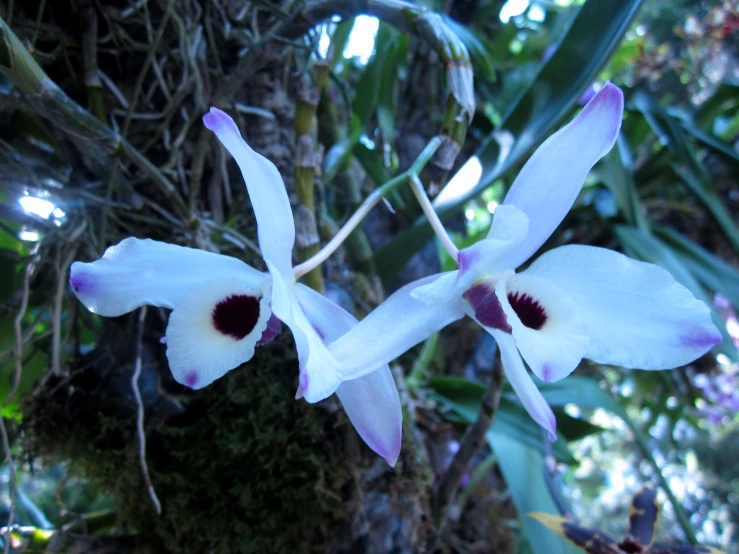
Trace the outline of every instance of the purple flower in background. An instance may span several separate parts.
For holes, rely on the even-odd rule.
[[[145,304],[172,309],[166,332],[167,357],[172,374],[178,382],[195,389],[202,388],[253,357],[255,347],[270,341],[279,333],[282,321],[291,329],[298,352],[300,371],[297,397],[314,403],[336,391],[351,421],[364,441],[392,465],[397,461],[401,444],[402,415],[398,393],[388,364],[377,364],[361,378],[341,383],[338,365],[325,346],[357,324],[354,317],[313,290],[297,282],[293,273],[291,258],[295,237],[294,222],[285,186],[277,169],[271,162],[255,152],[244,142],[235,123],[222,111],[213,108],[202,119],[236,160],[244,178],[256,217],[260,248],[269,272],[261,272],[235,258],[161,242],[129,238],[108,249],[100,260],[90,263],[75,262],[71,268],[70,284],[78,298],[94,313],[111,317],[120,316]]]
[[[521,273],[514,272],[542,246],[570,210],[591,167],[612,148],[619,132],[623,110],[623,94],[609,82],[594,97],[573,121],[546,140],[527,161],[496,213],[488,237],[458,253],[459,270],[428,277],[402,287],[359,324],[328,347],[338,362],[343,380],[356,378],[391,360],[465,314],[473,318],[498,341],[506,375],[528,413],[555,438],[556,422],[551,410],[524,366],[524,359],[537,377],[549,383],[568,376],[584,357],[603,364],[651,370],[679,367],[699,357],[722,340],[707,308],[665,270],[606,249],[579,245],[568,245],[546,252]]]

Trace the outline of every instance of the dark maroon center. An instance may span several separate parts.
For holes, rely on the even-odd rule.
[[[547,315],[540,303],[527,294],[516,292],[508,292],[507,298],[511,306],[521,321],[523,325],[535,330],[539,330],[543,327],[547,320]]]
[[[495,293],[494,289],[485,283],[480,283],[471,287],[463,296],[469,302],[475,313],[476,319],[483,325],[509,333],[512,331],[501,305]]]
[[[247,336],[254,328],[259,318],[260,309],[259,306],[259,298],[247,295],[232,295],[218,303],[213,310],[212,315],[213,324],[218,331],[235,339],[240,340]]]

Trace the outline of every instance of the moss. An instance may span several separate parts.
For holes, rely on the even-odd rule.
[[[69,459],[71,473],[87,476],[93,484],[116,495],[122,520],[139,533],[143,543],[150,552],[204,553],[306,552],[320,547],[330,531],[326,526],[339,525],[346,516],[340,490],[347,480],[341,434],[334,415],[321,407],[293,400],[296,383],[296,364],[293,348],[280,341],[259,349],[254,359],[201,391],[186,394],[184,411],[163,418],[152,407],[146,454],[153,483],[163,506],[163,514],[156,517],[150,504],[138,464],[132,405],[112,402],[117,387],[119,399],[129,397],[123,387],[131,373],[118,370],[100,372],[105,363],[98,358],[95,366],[75,373],[69,382],[49,382],[26,412],[27,432],[32,453],[56,460]],[[165,395],[167,402],[176,406],[181,396],[173,399],[171,392]]]

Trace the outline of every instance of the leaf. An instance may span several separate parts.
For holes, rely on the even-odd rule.
[[[499,433],[494,435],[488,434],[488,443],[497,457],[499,468],[505,480],[522,524],[522,536],[526,537],[534,554],[582,554],[580,550],[560,537],[542,530],[540,523],[527,515],[531,512],[542,512],[551,514],[560,513],[559,506],[555,503],[545,477],[546,467],[544,457],[539,450],[531,448],[504,434]]]
[[[466,423],[471,424],[476,420],[480,407],[482,397],[485,391],[485,386],[466,379],[451,377],[436,377],[431,380],[430,385],[434,392],[434,398],[458,414]],[[543,438],[541,429],[517,402],[507,397],[503,397],[496,412],[494,422],[488,433],[501,434],[511,437],[529,447],[541,450]],[[575,461],[570,451],[566,440],[561,434],[553,446],[553,451],[556,459],[561,462],[571,464]]]
[[[466,201],[480,193],[483,189],[521,162],[528,153],[551,132],[556,125],[568,114],[582,92],[588,87],[614,51],[641,4],[641,0],[588,0],[576,13],[568,30],[551,59],[543,65],[534,80],[509,107],[498,128],[512,133],[515,140],[509,154],[499,161],[499,148],[491,133],[476,152],[483,166],[482,177],[476,186],[462,196],[438,207],[441,217],[447,219],[462,209]],[[378,272],[384,283],[388,283],[410,258],[433,234],[425,218],[417,221],[376,254]]]
[[[384,59],[380,73],[377,107],[377,114],[378,126],[385,139],[389,144],[393,143],[395,135],[396,91],[396,85],[398,81],[398,71],[400,64],[404,63],[407,57],[408,41],[406,36],[398,36],[388,47],[387,51],[384,55]]]
[[[704,286],[727,297],[735,307],[739,308],[739,271],[685,236],[669,228],[658,226],[653,228],[658,237],[665,241],[673,250],[683,264]]]
[[[739,163],[739,156],[732,146],[712,134],[701,129],[689,120],[682,120],[681,124],[684,130],[691,134],[696,139],[717,152],[721,153],[734,163]]]
[[[593,409],[600,408],[620,417],[625,417],[626,413],[624,409],[611,393],[600,387],[597,381],[589,378],[572,375],[564,379],[551,383],[540,384],[539,389],[546,400],[552,407],[563,407],[568,404],[573,404],[579,407]]]
[[[337,63],[345,61],[343,56],[347,43],[355,22],[355,18],[343,20],[337,24],[331,38],[331,44],[334,50],[333,53],[333,58],[330,63],[332,68],[336,67]]]
[[[718,87],[715,93],[698,108],[695,119],[699,126],[705,128],[711,128],[716,118],[720,115],[735,112],[739,106],[739,85],[725,82]]]
[[[662,144],[668,149],[675,159],[670,165],[675,172],[685,183],[712,215],[736,251],[739,252],[739,230],[711,184],[705,169],[696,157],[684,131],[679,122],[665,111],[651,94],[641,89],[636,91],[632,97],[632,103],[643,115],[659,138]]]
[[[631,97],[631,103],[644,117],[654,132],[659,138],[661,143],[682,163],[687,164],[692,171],[699,179],[703,180],[707,178],[705,170],[696,157],[679,123],[662,108],[652,94],[643,89],[637,89]]]
[[[713,188],[708,182],[692,171],[686,166],[676,163],[670,163],[671,167],[711,214],[716,222],[732,245],[735,251],[739,254],[739,229],[735,224],[732,216],[725,207],[722,200]]]
[[[382,22],[379,26],[375,42],[375,53],[364,69],[357,84],[352,106],[352,111],[358,118],[365,127],[377,106],[384,67],[387,63],[389,58],[394,58],[393,52],[398,49],[399,32]]]
[[[469,52],[477,76],[482,75],[486,81],[490,81],[495,79],[494,63],[491,54],[492,47],[485,38],[481,36],[472,29],[457,22],[449,16],[442,14],[443,19],[456,35],[464,44]]]
[[[532,511],[559,513],[559,509],[553,498],[545,477],[547,469],[542,451],[542,431],[522,409],[504,397],[501,401],[492,426],[486,435],[489,446],[497,456],[497,462],[509,489],[523,526],[523,534],[529,542],[534,554],[576,554],[577,550],[558,537],[541,533],[537,523],[525,514]],[[430,385],[435,392],[434,397],[469,423],[476,420],[485,386],[465,379],[453,377],[438,377],[431,380]],[[560,437],[554,445],[555,457],[559,458],[558,451],[563,441]],[[515,413],[514,406],[521,412]]]
[[[613,194],[620,209],[629,223],[642,227],[647,226],[644,210],[639,198],[629,166],[626,160],[630,160],[631,153],[622,133],[617,142],[616,146],[593,171],[603,182]]]

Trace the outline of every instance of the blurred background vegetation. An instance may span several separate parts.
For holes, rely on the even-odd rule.
[[[710,544],[730,554],[739,554],[739,318],[739,186],[739,8],[734,0],[457,0],[420,2],[171,0],[2,0],[0,7],[0,393],[4,451],[1,525],[13,525],[3,548],[29,552],[484,552],[552,554],[578,551],[525,514],[534,511],[565,515],[619,538],[627,532],[629,500],[641,485],[654,487],[663,512],[656,540],[666,544]],[[359,441],[334,399],[314,406],[292,400],[297,375],[294,348],[287,334],[211,387],[194,393],[172,382],[160,342],[168,318],[164,310],[150,309],[142,326],[136,314],[104,321],[83,309],[67,285],[71,261],[89,261],[126,236],[148,237],[237,256],[259,268],[254,222],[239,172],[199,121],[212,104],[234,114],[248,142],[280,168],[299,218],[298,257],[306,257],[330,237],[370,191],[406,169],[435,135],[447,137],[422,179],[460,246],[481,239],[517,170],[537,144],[576,112],[607,79],[623,88],[627,101],[622,133],[614,150],[593,169],[572,211],[544,248],[570,243],[600,245],[661,266],[710,306],[726,340],[692,365],[669,372],[630,371],[583,362],[571,378],[540,387],[558,414],[559,439],[551,445],[506,388],[496,418],[441,526],[430,520],[430,497],[476,414],[497,353],[494,340],[469,321],[459,321],[400,359],[395,370],[405,410],[405,442],[397,469],[390,469]],[[311,281],[360,318],[404,282],[454,265],[436,244],[409,191],[400,188],[375,212]],[[137,359],[143,362],[139,383],[146,415],[147,457],[163,515],[154,513],[140,469],[131,376]],[[472,65],[476,108],[468,119],[462,89],[446,69]],[[296,136],[307,135],[315,156],[296,164]],[[460,177],[449,179],[470,158]]]

